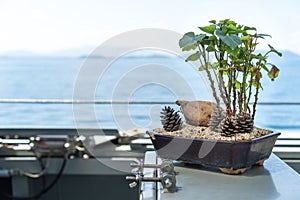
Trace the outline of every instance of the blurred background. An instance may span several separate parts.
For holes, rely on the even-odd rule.
[[[185,62],[184,55],[178,45],[178,40],[184,33],[192,31],[199,33],[198,27],[207,25],[209,20],[231,19],[241,24],[257,28],[258,33],[269,34],[273,37],[261,41],[263,45],[257,50],[263,52],[269,49],[267,43],[283,53],[282,57],[270,55],[270,62],[275,64],[280,70],[279,76],[273,83],[264,73],[263,88],[259,97],[260,103],[257,108],[255,125],[264,128],[279,130],[282,134],[276,143],[273,152],[294,169],[300,171],[299,153],[300,107],[300,16],[299,12],[300,0],[281,1],[261,0],[244,1],[238,0],[154,0],[150,1],[140,0],[25,0],[0,0],[0,199],[52,199],[139,199],[140,185],[127,181],[125,177],[135,172],[139,175],[128,178],[133,181],[144,176],[139,173],[144,169],[145,163],[160,163],[153,151],[153,145],[145,130],[161,127],[160,112],[163,106],[170,106],[177,110],[181,109],[175,104],[176,99],[191,100],[212,100],[212,95],[204,73],[197,70],[198,64]],[[271,164],[255,169],[244,177],[245,185],[235,180],[244,178],[224,176],[220,179],[215,177],[219,173],[200,173],[202,179],[185,177],[188,182],[185,186],[179,181],[179,195],[186,195],[192,190],[196,192],[194,197],[199,197],[199,187],[195,190],[188,185],[204,186],[211,200],[213,195],[224,198],[236,196],[239,192],[228,192],[233,185],[228,183],[236,183],[242,197],[272,199],[280,194],[282,198],[293,199],[295,185],[298,176],[272,154]],[[158,191],[160,186],[155,184],[144,187],[146,193],[141,195],[143,199],[151,199],[147,195],[163,196]],[[162,176],[157,169],[150,171],[142,171],[145,175]],[[136,44],[156,44],[155,48],[144,47]],[[169,179],[165,179],[165,185],[169,185]],[[178,177],[183,177],[184,173],[179,172]],[[129,166],[138,166],[138,170],[132,168]],[[200,196],[205,198],[205,190]],[[188,170],[186,174],[195,175]],[[216,184],[209,180],[218,180]],[[289,180],[283,182],[282,177]],[[222,189],[226,195],[222,197]],[[184,198],[192,199],[189,195]],[[249,188],[251,183],[251,195]]]
[[[122,33],[136,29],[145,28],[167,29],[183,34],[189,31],[199,32],[197,27],[205,25],[212,19],[222,19],[229,18],[241,24],[257,27],[259,33],[266,33],[273,36],[262,44],[260,51],[266,50],[269,43],[283,53],[282,57],[270,57],[271,62],[276,64],[281,69],[279,77],[274,83],[267,79],[264,83],[264,89],[260,94],[260,104],[257,112],[256,125],[261,127],[294,132],[300,128],[300,91],[299,87],[300,83],[300,27],[297,25],[300,19],[299,9],[299,0],[290,0],[285,2],[266,0],[241,1],[235,0],[224,1],[218,0],[212,1],[204,0],[140,1],[136,0],[122,1],[104,1],[88,0],[84,1],[32,0],[25,1],[7,0],[0,0],[0,22],[1,26],[0,39],[0,127],[4,128],[37,127],[49,128],[58,127],[75,127],[72,102],[75,81],[82,66],[94,49],[109,39]],[[114,63],[114,71],[110,72],[93,100],[100,101],[110,101],[109,92],[114,84],[121,77],[120,72],[124,67],[128,70],[137,63],[162,63],[180,69],[190,69],[190,65],[183,60],[169,55],[162,55],[156,52],[151,52],[142,56],[136,54],[130,55]],[[152,101],[175,102],[178,97],[164,87],[160,87],[156,85],[145,85],[133,93],[129,100],[143,102]],[[122,111],[129,115],[135,126],[141,128],[147,128],[150,124],[153,105],[131,105],[128,110]],[[102,128],[118,128],[109,104],[96,104],[95,108],[98,121],[96,125]],[[194,75],[192,70],[183,70],[190,84],[200,79]],[[87,127],[93,127],[96,123],[83,116],[81,120],[83,125]],[[199,98],[206,98],[209,91],[200,91]],[[146,76],[156,76],[155,72]],[[159,106],[153,110],[159,110]]]

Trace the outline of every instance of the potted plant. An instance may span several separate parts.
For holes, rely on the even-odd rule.
[[[178,111],[176,112],[173,108],[165,107],[161,113],[163,128],[148,132],[158,153],[162,157],[218,168],[223,172],[231,174],[240,174],[253,165],[258,164],[262,165],[264,160],[268,158],[277,138],[280,133],[255,127],[254,122],[259,94],[263,87],[261,80],[266,74],[272,81],[278,77],[279,70],[275,65],[268,62],[268,54],[274,53],[281,57],[281,53],[269,45],[269,51],[262,53],[256,50],[260,40],[271,36],[266,34],[258,34],[255,27],[241,25],[228,19],[218,21],[212,19],[207,26],[199,27],[201,33],[188,32],[180,39],[179,44],[183,51],[194,51],[191,55],[187,57],[185,61],[200,62],[199,71],[205,71],[208,78],[212,93],[215,102],[199,101],[179,101],[175,102],[180,106],[187,123],[183,123]]]

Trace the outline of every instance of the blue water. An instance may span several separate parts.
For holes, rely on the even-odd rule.
[[[88,74],[81,75],[86,61],[83,57],[0,57],[0,99],[56,99],[60,100],[69,99],[85,99],[104,100],[170,102],[174,102],[178,99],[197,99],[208,100],[212,99],[205,76],[195,72],[193,66],[178,57],[151,56],[149,57],[129,57],[114,61],[100,77],[93,75],[93,70]],[[160,109],[165,104],[153,104],[131,105],[123,104],[116,105],[104,104],[88,105],[56,104],[0,103],[0,127],[91,127],[128,129],[135,127],[160,127],[159,116]],[[287,52],[283,58],[273,58],[281,70],[279,78],[273,83],[267,79],[264,83],[264,90],[260,95],[261,102],[300,102],[300,57]],[[300,129],[300,105],[259,105],[257,109],[256,125],[261,127],[275,129]],[[95,58],[95,71],[101,64],[101,58]],[[75,87],[79,75],[85,84]],[[175,109],[179,109],[176,105],[172,105]],[[74,97],[74,90],[78,91]]]

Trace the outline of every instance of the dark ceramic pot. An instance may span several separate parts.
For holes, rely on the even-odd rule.
[[[154,131],[147,132],[148,133],[157,152],[160,157],[185,162],[185,163],[198,164],[209,167],[219,168],[222,172],[232,174],[237,174],[245,172],[249,168],[256,164],[263,165],[264,160],[268,159],[271,153],[277,138],[280,134],[279,132],[274,132],[264,136],[246,141],[231,141],[215,140],[192,138],[187,138],[160,134]]]

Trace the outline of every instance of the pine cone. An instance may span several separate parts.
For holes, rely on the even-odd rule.
[[[222,135],[225,136],[229,137],[234,135],[238,133],[245,134],[243,133],[248,133],[252,132],[254,124],[253,120],[250,114],[245,112],[243,112],[238,114],[237,115],[237,116],[226,117],[220,124],[222,132]]]
[[[235,117],[226,117],[221,123],[221,127],[222,133],[221,135],[228,137],[230,137],[236,134],[237,132],[238,134],[238,130],[236,128],[236,122]]]
[[[159,117],[161,117],[161,121],[164,129],[167,131],[176,131],[180,129],[182,124],[181,118],[180,117],[178,113],[178,110],[176,113],[174,109],[169,106],[165,106],[162,110],[161,114],[163,114]]]
[[[225,118],[225,113],[220,110],[215,110],[212,114],[210,121],[210,124],[209,125],[211,130],[217,132],[222,132],[221,127],[220,125],[224,118]]]
[[[237,128],[239,129],[239,133],[248,133],[252,132],[254,124],[254,123],[253,119],[249,113],[244,112],[237,114],[237,120],[236,125],[237,123]]]

